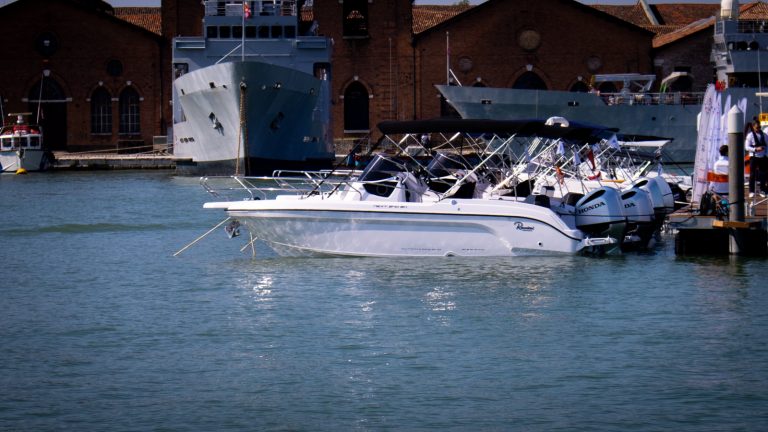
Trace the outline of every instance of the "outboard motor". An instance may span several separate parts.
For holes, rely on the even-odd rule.
[[[621,197],[625,214],[627,218],[627,230],[624,241],[621,247],[623,251],[646,249],[656,230],[660,227],[660,223],[657,224],[652,202],[649,194],[646,190],[634,187],[621,193]]]
[[[674,212],[675,208],[675,203],[674,194],[668,182],[663,178],[659,176],[651,177],[650,176],[650,180],[655,181],[659,187],[662,193],[664,206],[667,214]]]
[[[672,194],[671,189],[667,183],[660,177],[644,177],[637,182],[634,187],[642,189],[649,193],[653,206],[656,219],[663,221],[667,214],[671,213],[674,209],[674,198]]]
[[[575,208],[575,223],[578,228],[593,237],[611,237],[618,240],[619,244],[623,243],[627,219],[623,211],[623,206],[620,193],[617,189],[603,186],[588,193],[577,202]]]

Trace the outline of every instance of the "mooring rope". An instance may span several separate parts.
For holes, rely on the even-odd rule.
[[[196,243],[201,240],[212,232],[231,219],[231,217],[228,217],[222,221],[201,236],[197,238],[193,241],[172,255],[175,257]]]

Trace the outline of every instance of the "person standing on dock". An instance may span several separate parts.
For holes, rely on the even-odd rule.
[[[729,182],[728,178],[729,170],[728,147],[726,144],[719,147],[719,159],[714,163],[712,171],[708,174],[709,182],[709,189],[716,194],[720,196],[727,196],[729,191]]]
[[[761,128],[759,122],[756,121],[752,123],[752,129],[750,133],[746,134],[745,141],[745,150],[750,152],[749,198],[754,198],[756,182],[759,182],[760,190],[760,196],[764,198],[768,186],[766,178],[766,163],[768,159],[766,159],[766,135]]]

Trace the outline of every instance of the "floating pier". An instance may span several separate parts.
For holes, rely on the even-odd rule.
[[[680,255],[729,255],[765,256],[768,252],[768,240],[766,219],[765,215],[745,217],[745,221],[731,221],[719,219],[715,216],[702,216],[695,212],[688,210],[682,210],[671,214],[668,218],[668,224],[677,231],[675,237],[675,254]],[[732,249],[731,238],[736,242],[736,249]]]

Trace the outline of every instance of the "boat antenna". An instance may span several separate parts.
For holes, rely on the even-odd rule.
[[[35,123],[39,124],[40,122],[41,107],[42,99],[43,88],[44,84],[45,72],[44,70],[41,78],[39,94],[38,101],[37,114]]]
[[[449,37],[449,33],[450,32],[446,31],[446,85],[450,85],[450,50]]]

